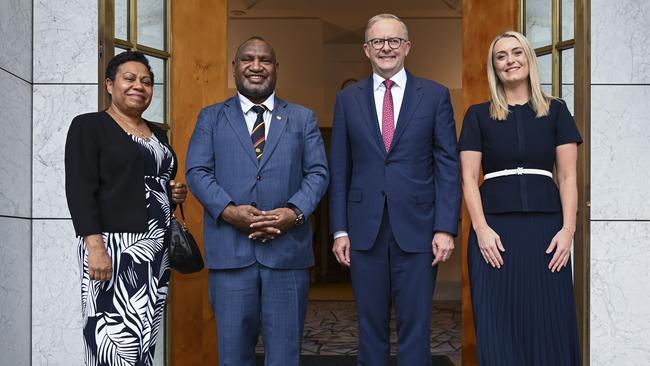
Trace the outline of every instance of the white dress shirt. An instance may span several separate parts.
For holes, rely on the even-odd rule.
[[[253,106],[257,105],[249,100],[249,99],[238,92],[239,101],[243,112],[249,134],[251,134],[257,117],[257,113],[252,110]],[[273,92],[265,101],[261,103],[266,109],[263,115],[264,120],[265,124],[265,138],[267,138],[270,127],[274,105],[274,97],[275,93]]]
[[[394,123],[395,128],[397,121],[400,112],[407,80],[407,75],[403,67],[401,70],[389,79],[394,82],[394,84],[391,89],[392,99],[393,97]],[[382,127],[382,116],[384,95],[386,90],[384,83],[385,79],[376,73],[373,73],[373,90],[377,117],[379,124],[380,132],[383,132]]]
[[[394,123],[395,128],[396,126],[404,96],[404,93],[407,80],[407,75],[404,68],[402,69],[389,79],[395,82],[391,89],[392,99],[393,97]],[[383,83],[386,79],[375,73],[373,73],[373,91],[378,122],[380,131],[382,132],[382,116],[384,95],[386,88]],[[333,234],[333,238],[336,239],[340,237],[348,236],[347,231],[338,231]]]

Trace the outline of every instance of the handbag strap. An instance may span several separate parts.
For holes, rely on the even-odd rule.
[[[183,205],[181,202],[179,205],[180,207],[181,217],[185,223],[185,218],[184,214]]]
[[[183,207],[182,202],[181,204],[177,204],[176,208],[180,206],[181,218],[183,220],[178,220],[173,212],[172,213],[172,218],[179,222],[184,229],[186,229],[187,228],[185,219]],[[174,210],[175,212],[175,209]]]

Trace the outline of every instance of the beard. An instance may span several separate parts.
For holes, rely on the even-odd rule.
[[[243,95],[249,99],[253,100],[257,100],[268,97],[271,93],[272,94],[275,88],[275,82],[274,80],[264,84],[249,84],[246,80],[242,80],[236,79],[235,81],[238,92]]]

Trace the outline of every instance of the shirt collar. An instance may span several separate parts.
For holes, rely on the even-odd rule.
[[[407,81],[407,75],[404,67],[393,76],[389,79],[395,83],[394,88],[396,86],[403,89]],[[383,87],[384,78],[376,73],[373,73],[373,90],[376,91],[381,87]]]
[[[241,94],[242,93],[237,92],[239,100],[243,113],[246,114],[252,107],[256,105],[255,103],[251,102],[248,98]],[[275,102],[275,91],[269,95],[269,96],[265,101],[260,104],[265,106],[268,110],[272,112],[274,108]]]

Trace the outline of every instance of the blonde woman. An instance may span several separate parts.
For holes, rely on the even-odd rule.
[[[470,107],[466,113],[459,143],[464,195],[472,223],[469,241],[468,257],[477,342],[479,365],[484,366],[566,366],[580,365],[580,349],[577,331],[570,256],[576,223],[577,193],[576,173],[577,147],[582,141],[574,121],[564,102],[545,94],[541,89],[536,56],[529,42],[522,34],[513,31],[501,34],[493,40],[488,53],[487,67],[491,101]],[[484,181],[479,190],[480,168],[484,171]],[[554,166],[557,176],[553,177]]]

